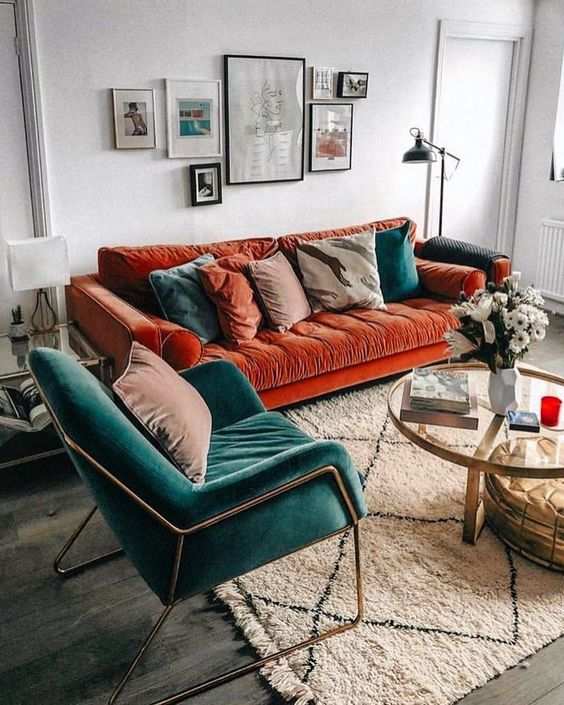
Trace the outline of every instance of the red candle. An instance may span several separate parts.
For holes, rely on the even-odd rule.
[[[541,423],[548,427],[554,427],[558,426],[560,410],[563,401],[557,397],[551,396],[543,396],[541,399]]]

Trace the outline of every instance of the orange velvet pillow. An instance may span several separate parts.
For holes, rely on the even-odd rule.
[[[262,315],[255,299],[254,292],[244,272],[251,260],[247,255],[237,254],[220,258],[201,267],[197,270],[205,290],[217,307],[220,326],[226,339],[240,344],[255,337],[262,320]]]

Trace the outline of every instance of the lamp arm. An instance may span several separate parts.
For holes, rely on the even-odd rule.
[[[431,147],[438,151],[441,156],[448,156],[454,159],[458,162],[461,162],[460,158],[453,154],[447,151],[446,148],[438,146],[423,137],[420,137],[421,141]]]

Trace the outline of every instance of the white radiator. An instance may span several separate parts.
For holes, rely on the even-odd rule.
[[[564,222],[553,220],[543,219],[541,222],[539,248],[535,286],[540,289],[543,295],[552,300],[564,303]]]

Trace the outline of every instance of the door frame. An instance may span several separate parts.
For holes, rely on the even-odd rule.
[[[21,86],[28,168],[30,181],[31,205],[35,237],[45,237],[51,235],[51,228],[45,156],[45,145],[39,85],[37,57],[37,45],[34,28],[32,0],[0,0],[0,3],[14,6],[16,33],[15,49],[18,59]]]
[[[0,0],[0,4],[12,5],[14,9],[16,35],[15,40],[15,50],[18,58],[27,156],[34,237],[46,237],[53,236],[48,183],[43,115],[41,100],[38,61],[38,53],[33,6],[33,0]],[[66,308],[64,298],[56,287],[50,290],[52,302],[56,305],[59,320],[66,319]]]
[[[507,41],[513,45],[504,147],[502,162],[502,173],[499,210],[495,248],[513,257],[515,225],[516,220],[528,80],[532,39],[532,28],[527,25],[510,25],[464,21],[440,20],[433,114],[432,119],[431,141],[437,144],[439,139],[438,132],[441,109],[441,97],[446,55],[446,44],[449,38]],[[432,170],[429,166],[427,178],[425,237],[429,237],[434,220],[438,198],[438,185],[432,175]]]

